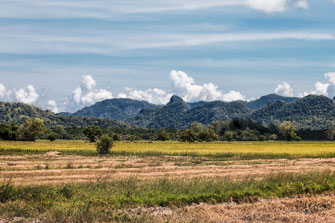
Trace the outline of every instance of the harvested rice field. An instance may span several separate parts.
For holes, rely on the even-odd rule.
[[[334,144],[330,142],[287,142],[223,143],[219,142],[194,144],[174,142],[118,142],[113,149],[113,153],[106,156],[97,156],[94,144],[81,141],[59,141],[53,142],[42,141],[32,142],[0,142],[0,177],[2,181],[0,188],[0,222],[334,222],[335,204],[335,160],[333,156]]]

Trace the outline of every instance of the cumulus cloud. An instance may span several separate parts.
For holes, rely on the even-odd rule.
[[[251,8],[257,10],[262,11],[268,13],[279,12],[283,12],[290,8],[291,7],[295,7],[299,8],[308,9],[308,0],[247,0],[246,4]]]
[[[89,105],[99,101],[112,98],[112,92],[105,89],[96,89],[96,82],[91,75],[83,75],[82,78],[82,82],[81,86],[80,86],[74,90],[73,91],[73,97],[74,101],[78,104]]]
[[[58,113],[59,111],[57,106],[57,102],[54,100],[49,100],[47,103],[47,109],[53,111],[51,112]]]
[[[130,88],[126,88],[124,89],[128,92],[126,93],[122,93],[117,96],[120,98],[130,98],[136,100],[144,100],[154,104],[166,104],[169,100],[172,95],[167,93],[163,90],[157,88],[144,90],[137,90]]]
[[[303,97],[311,94],[316,95],[322,95],[327,96],[328,94],[327,89],[328,91],[329,83],[324,83],[326,84],[319,82],[317,82],[314,86],[314,90],[313,90],[310,92],[299,93],[299,97]]]
[[[197,101],[201,100],[206,101],[220,100],[227,101],[241,100],[245,100],[245,97],[240,93],[235,91],[231,91],[227,93],[222,92],[224,91],[219,90],[217,86],[210,82],[202,85],[198,85],[194,82],[193,78],[188,76],[185,72],[173,70],[170,74],[170,79],[172,80],[172,84],[174,92],[180,96],[186,101]]]
[[[309,7],[308,1],[306,0],[298,0],[295,4],[295,5],[297,8],[308,9]]]
[[[335,95],[335,72],[327,72],[329,73],[325,73],[325,78],[329,80],[328,81],[329,85],[327,89],[327,93],[329,97],[334,97]]]
[[[286,82],[284,82],[282,83],[277,85],[277,87],[274,92],[277,94],[289,97],[292,97],[293,95],[293,90],[291,86]]]
[[[37,101],[37,100],[39,96],[36,91],[34,87],[35,86],[29,85],[27,87],[21,88],[18,90],[14,90],[14,96],[17,101],[22,102],[28,104],[32,104]]]
[[[6,89],[4,85],[0,83],[0,98],[4,98],[6,94]]]

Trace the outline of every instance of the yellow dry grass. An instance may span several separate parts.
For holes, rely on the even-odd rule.
[[[126,151],[124,152],[140,153],[153,152],[171,154],[196,153],[201,155],[229,153],[240,154],[278,154],[301,155],[306,155],[315,156],[325,154],[335,154],[335,143],[331,142],[269,142],[223,142],[201,143],[185,143],[173,141],[163,142],[154,142],[139,141],[135,142],[116,142],[112,150],[117,152]],[[95,144],[83,141],[67,140],[59,140],[52,142],[42,140],[34,142],[4,141],[0,141],[0,149],[7,150],[16,149],[40,151],[71,151],[75,150],[82,151],[95,151]]]

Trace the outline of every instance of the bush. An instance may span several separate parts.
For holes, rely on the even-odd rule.
[[[278,136],[276,134],[272,134],[269,138],[269,140],[277,140]]]
[[[259,141],[266,141],[267,140],[266,136],[262,135],[259,136]]]
[[[98,141],[96,144],[98,154],[104,155],[105,154],[109,154],[114,142],[112,138],[111,137],[107,135],[103,135]]]

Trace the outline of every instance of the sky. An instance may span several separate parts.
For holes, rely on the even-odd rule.
[[[244,100],[251,100],[270,93],[276,93],[280,95],[302,97],[312,93],[331,97],[335,96],[335,0],[141,0],[0,0],[0,101],[19,102],[31,104],[57,112],[71,112],[105,99],[116,98],[129,98],[148,101],[157,104],[165,104],[174,93],[188,102],[221,100],[225,101]]]

